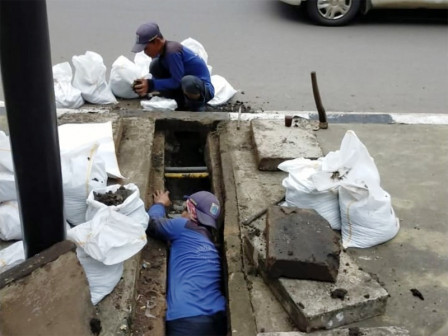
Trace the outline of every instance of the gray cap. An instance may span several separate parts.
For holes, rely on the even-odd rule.
[[[136,41],[134,47],[132,48],[132,52],[137,53],[143,51],[148,43],[155,39],[157,37],[162,37],[161,33],[160,32],[159,27],[156,23],[150,22],[140,25],[136,32]]]

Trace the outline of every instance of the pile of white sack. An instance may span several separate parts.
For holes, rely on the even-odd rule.
[[[134,80],[142,78],[152,78],[148,68],[152,60],[144,52],[136,53],[133,61],[122,55],[113,62],[108,82],[106,78],[107,69],[102,58],[97,52],[88,51],[83,55],[77,55],[72,57],[74,72],[69,62],[60,63],[53,66],[53,75],[56,104],[57,108],[77,109],[86,102],[94,104],[117,104],[117,98],[132,99],[139,97],[131,88]],[[207,103],[212,106],[218,106],[224,104],[234,96],[237,91],[232,86],[225,78],[219,75],[212,75],[211,80],[215,90],[215,97]],[[149,100],[142,100],[141,105],[144,110],[174,110],[178,107],[174,100],[160,97],[154,97]],[[201,43],[192,38],[187,38],[182,44],[192,50],[205,61],[211,74],[212,66],[208,65],[208,54]]]
[[[58,127],[64,200],[64,211],[66,222],[67,238],[77,244],[77,255],[85,271],[89,285],[93,304],[97,304],[114,289],[122,275],[124,261],[139,252],[147,242],[145,233],[149,218],[147,214],[137,186],[131,183],[123,186],[130,193],[121,205],[108,206],[95,200],[94,193],[116,192],[120,188],[119,184],[107,186],[108,177],[123,178],[118,166],[112,134],[112,122],[90,124],[68,124]],[[0,239],[4,241],[19,240],[0,252],[0,273],[20,263],[25,260],[22,229],[17,200],[17,196],[9,137],[0,131]]]
[[[316,160],[311,160],[299,158],[283,162],[277,167],[281,170],[289,173],[282,183],[286,190],[285,205],[313,209],[328,221],[331,227],[336,230],[341,230],[343,247],[368,248],[392,239],[399,232],[399,221],[394,212],[389,194],[381,188],[379,173],[373,159],[366,148],[353,131],[349,130],[345,134],[339,150],[329,153],[323,158]]]

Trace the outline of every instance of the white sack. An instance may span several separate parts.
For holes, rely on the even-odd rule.
[[[93,305],[97,304],[107,295],[111,293],[120,280],[123,273],[123,262],[112,265],[106,265],[92,258],[85,253],[81,247],[76,250],[78,259],[83,268],[87,278],[89,285],[90,292]]]
[[[60,152],[73,150],[91,143],[96,142],[99,144],[98,152],[98,156],[105,162],[106,170],[109,176],[115,178],[124,178],[120,172],[116,155],[115,146],[113,138],[112,123],[113,122],[109,121],[104,123],[92,123],[70,124],[65,124],[58,127]]]
[[[0,172],[14,172],[13,162],[10,141],[10,137],[6,135],[3,131],[0,131]]]
[[[216,75],[211,76],[211,81],[214,87],[215,91],[214,98],[210,100],[207,104],[214,106],[216,106],[224,104],[228,101],[235,95],[237,91],[232,86],[223,76]]]
[[[61,164],[63,183],[64,205],[64,209],[66,220],[72,225],[76,225],[85,222],[86,206],[86,200],[91,190],[107,186],[107,175],[104,163],[97,153],[98,147],[98,143],[92,143],[67,151],[61,152]]]
[[[25,254],[24,250],[23,241],[19,241],[4,249],[0,250],[0,274],[15,266],[25,261]]]
[[[0,203],[0,239],[5,241],[14,240],[18,240],[22,239],[22,232],[20,216],[18,205],[18,201],[7,201],[9,202]]]
[[[338,187],[342,183],[356,184],[361,186],[367,184],[365,183],[380,185],[380,176],[377,168],[367,149],[352,130],[348,130],[345,135],[341,143],[340,150],[334,151],[327,154],[322,161],[322,172],[314,176],[313,179],[318,190],[324,190],[330,188]]]
[[[342,184],[339,188],[339,200],[341,213],[342,229],[342,240],[344,248],[350,247],[365,248],[371,247],[387,241],[391,239],[398,233],[399,227],[399,221],[395,214],[391,204],[391,196],[377,184],[372,184],[368,186],[362,187],[354,185]]]
[[[340,230],[341,226],[337,189],[330,189],[322,191],[318,191],[312,179],[313,175],[320,171],[322,163],[321,160],[311,160],[303,158],[296,158],[298,159],[288,160],[283,162],[277,167],[281,170],[289,173],[289,176],[284,179],[282,183],[286,190],[285,195],[285,200],[288,206],[292,206],[300,208],[304,208],[313,209],[329,222],[331,229]]]
[[[14,200],[18,199],[17,198],[17,193],[14,173],[2,172],[0,172],[0,202],[4,202]]]
[[[101,202],[95,200],[95,193],[104,194],[108,192],[112,192],[114,193],[122,186],[118,184],[105,187],[106,188],[95,189],[91,191],[87,199],[87,204],[86,221],[93,219],[100,209],[108,207],[122,214],[131,218],[142,226],[145,231],[148,225],[149,217],[145,209],[144,203],[140,197],[140,193],[138,188],[135,184],[131,183],[123,186],[126,189],[132,192],[125,200],[122,204],[108,206]]]
[[[151,74],[149,72],[150,66],[152,59],[152,58],[148,56],[142,51],[143,52],[136,53],[134,57],[134,61],[135,65],[139,68],[139,78],[151,78]]]
[[[70,230],[67,234],[67,238],[75,243],[78,247],[82,247],[86,254],[98,261],[106,265],[113,265],[124,261],[139,252],[147,242],[145,230],[141,225],[130,218],[115,211],[108,207],[99,210],[92,220],[81,224]]]
[[[173,111],[177,108],[177,104],[175,100],[156,96],[154,97],[153,97],[149,100],[143,100],[141,101],[141,105],[144,110],[151,111]]]
[[[72,85],[72,68],[68,62],[65,62],[52,66],[56,105],[57,108],[78,108],[84,104],[84,101],[81,94],[81,91]]]
[[[119,56],[113,64],[110,75],[110,86],[112,91],[115,96],[128,99],[137,98],[138,94],[133,91],[132,85],[135,80],[141,78],[141,69],[134,63],[127,58],[123,56]]]
[[[106,104],[117,103],[117,102],[106,80],[106,66],[104,65],[103,58],[98,54],[88,50],[84,55],[74,56],[73,55],[72,60],[75,70],[73,82],[73,86],[81,91],[83,98],[87,101],[94,104]]]
[[[203,59],[207,66],[210,73],[210,75],[212,71],[212,67],[208,64],[208,55],[204,47],[201,43],[194,39],[190,37],[181,42],[182,45],[186,47],[192,51],[201,58]]]

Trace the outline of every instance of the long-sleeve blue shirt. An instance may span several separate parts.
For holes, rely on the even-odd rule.
[[[171,76],[170,78],[152,78],[153,90],[158,91],[179,89],[181,86],[181,81],[184,76],[189,75],[194,75],[203,81],[205,85],[208,89],[213,99],[214,95],[214,88],[211,82],[210,73],[204,60],[189,49],[178,42],[170,41],[166,41],[165,44],[164,50],[159,57],[161,64],[170,72]]]
[[[154,204],[148,211],[150,218],[148,230],[150,235],[171,243],[168,274],[167,312],[166,321],[182,318],[203,315],[212,315],[220,311],[225,311],[226,301],[221,291],[221,268],[219,254],[211,240],[201,232],[201,227],[185,218],[166,219],[165,214],[165,207],[161,204]]]

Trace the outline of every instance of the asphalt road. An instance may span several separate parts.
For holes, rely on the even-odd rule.
[[[113,61],[121,54],[133,60],[133,55],[130,51],[138,24],[151,20],[158,22],[165,38],[180,41],[190,36],[202,43],[208,53],[213,72],[226,78],[240,92],[234,97],[257,110],[316,110],[312,93],[310,73],[316,71],[322,100],[327,111],[447,113],[448,109],[448,36],[447,12],[389,11],[372,12],[351,26],[335,28],[314,26],[307,21],[304,12],[274,0],[171,0],[157,1],[129,0],[125,1],[111,0],[47,0],[53,64],[71,60],[73,55],[79,55],[90,49],[102,55],[109,72]]]

